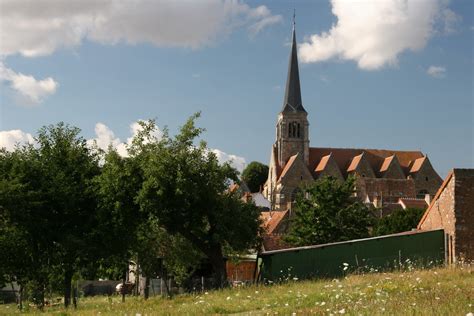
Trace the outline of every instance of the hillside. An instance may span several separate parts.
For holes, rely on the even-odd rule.
[[[255,286],[222,290],[194,295],[186,295],[178,296],[170,300],[157,297],[145,301],[141,298],[127,297],[126,303],[122,304],[118,295],[111,298],[102,297],[80,299],[78,311],[68,310],[71,315],[140,315],[180,314],[231,314],[235,313],[268,314],[322,314],[375,315],[381,314],[412,315],[465,315],[474,311],[474,269],[470,267],[457,269],[443,268],[429,270],[359,275],[352,275],[342,279],[311,281],[292,281],[286,284],[266,286]],[[0,305],[0,314],[5,315],[15,313],[19,313],[14,305]],[[61,314],[65,312],[60,306],[45,309],[46,314]],[[33,308],[29,308],[28,313],[38,312]]]

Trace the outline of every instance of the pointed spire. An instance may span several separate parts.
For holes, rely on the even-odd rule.
[[[292,46],[289,61],[288,71],[283,109],[282,112],[306,112],[302,104],[299,74],[297,52],[297,48],[295,30],[295,11],[293,17],[293,25],[292,42]]]

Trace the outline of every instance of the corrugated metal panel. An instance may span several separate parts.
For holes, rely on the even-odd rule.
[[[274,251],[262,253],[261,280],[268,280],[277,281],[290,278],[333,277],[342,276],[347,272],[377,270],[377,271],[394,269],[402,265],[428,266],[441,264],[444,260],[444,230],[439,230],[424,232],[409,232],[372,238],[344,242]]]

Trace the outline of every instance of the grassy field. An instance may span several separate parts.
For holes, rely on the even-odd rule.
[[[265,286],[254,286],[222,290],[191,295],[181,295],[170,300],[154,297],[146,301],[137,297],[127,297],[126,302],[122,304],[119,296],[86,298],[80,300],[77,310],[65,310],[60,307],[46,307],[43,314],[68,315],[159,315],[163,314],[184,315],[207,314],[279,314],[287,315],[298,314],[343,315],[464,315],[474,311],[474,267],[454,269],[446,268],[405,272],[352,275],[342,279],[314,281],[297,281],[279,285]],[[13,304],[0,306],[0,315],[7,315],[20,313]],[[21,314],[41,313],[32,307],[30,307]]]

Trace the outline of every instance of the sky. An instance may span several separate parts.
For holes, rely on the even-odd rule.
[[[0,0],[0,146],[12,150],[17,142],[33,142],[39,128],[62,121],[81,128],[83,137],[105,148],[111,143],[126,156],[125,145],[140,128],[136,121],[155,118],[159,129],[168,128],[172,134],[195,112],[202,111],[197,124],[206,129],[203,137],[222,161],[230,160],[240,170],[252,160],[269,164],[271,146],[275,139],[275,126],[278,113],[282,109],[294,9],[296,13],[296,28],[303,104],[309,115],[311,147],[372,148],[402,150],[420,150],[427,155],[442,178],[453,168],[474,168],[474,101],[473,90],[474,2],[467,0],[408,0],[354,1],[345,0],[283,1],[255,1],[73,0]]]

